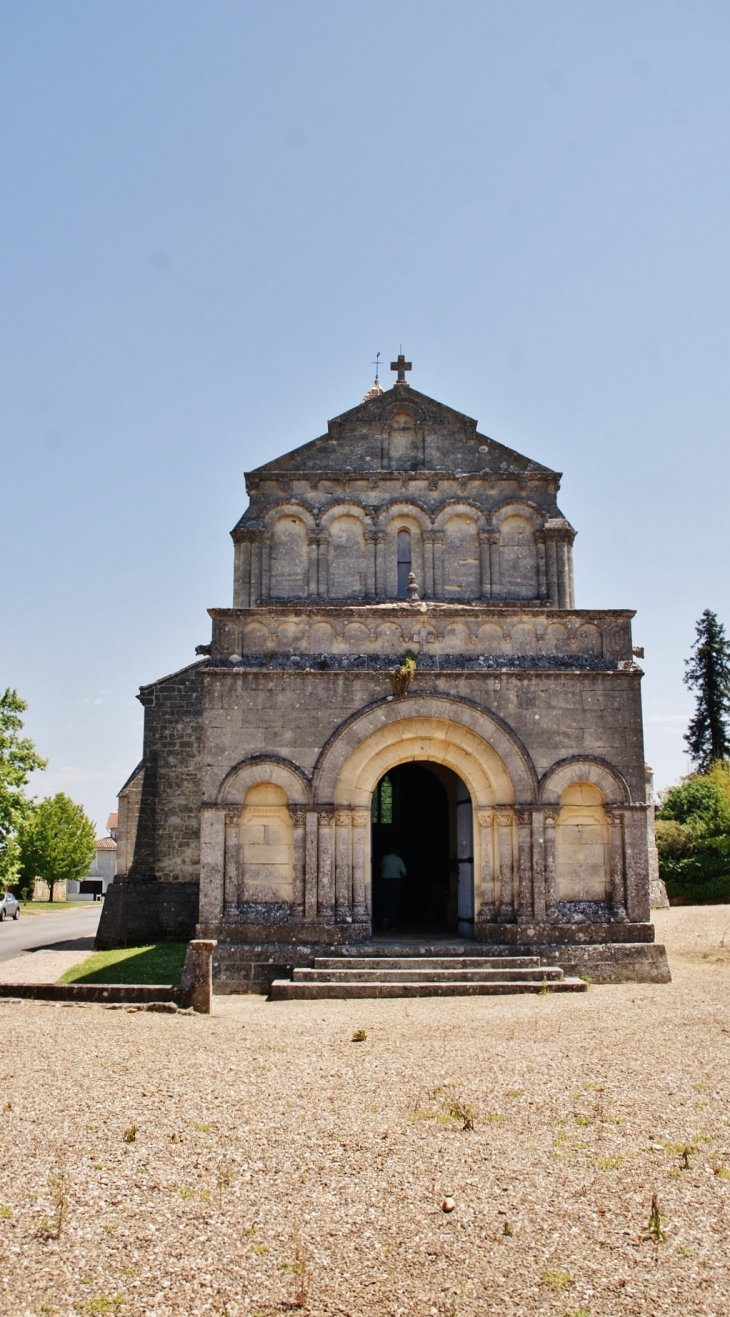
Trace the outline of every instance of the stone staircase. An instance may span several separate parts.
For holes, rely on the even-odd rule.
[[[541,965],[539,956],[474,956],[473,955],[390,955],[322,957],[314,958],[313,968],[293,968],[292,979],[277,979],[271,984],[269,1001],[382,997],[405,998],[432,996],[500,995],[512,993],[581,992],[587,989],[587,982],[581,978],[567,977],[558,965]]]

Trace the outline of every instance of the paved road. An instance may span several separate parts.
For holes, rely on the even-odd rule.
[[[18,921],[8,920],[0,924],[0,964],[28,950],[52,947],[62,948],[58,944],[66,944],[69,950],[91,949],[103,904],[96,902],[63,912],[24,916],[22,910]]]

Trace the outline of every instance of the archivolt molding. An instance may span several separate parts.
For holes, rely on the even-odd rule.
[[[428,529],[432,523],[431,513],[428,507],[418,499],[412,498],[402,498],[387,503],[377,511],[376,517],[379,528],[387,528],[393,519],[410,515],[421,524],[422,529]]]
[[[529,755],[513,732],[494,715],[463,700],[436,695],[419,695],[400,700],[387,699],[353,717],[329,739],[321,754],[313,776],[314,799],[354,807],[369,806],[371,792],[378,779],[396,764],[417,759],[434,760],[453,768],[464,779],[476,806],[511,803],[516,799],[527,804],[536,800],[537,777]]]
[[[271,532],[275,523],[281,518],[287,516],[297,517],[304,522],[308,529],[315,529],[316,521],[311,509],[299,501],[290,499],[282,499],[269,506],[261,518],[263,526]]]
[[[364,528],[373,528],[373,519],[370,509],[356,499],[340,498],[327,504],[319,513],[318,524],[324,529],[328,529],[332,521],[341,516],[352,516],[361,522]]]
[[[511,496],[497,504],[492,510],[492,525],[497,529],[508,516],[523,516],[532,523],[535,530],[542,529],[545,523],[545,512],[534,501],[524,498],[517,498]]]
[[[310,785],[303,771],[289,761],[272,756],[255,756],[242,761],[224,776],[216,794],[216,804],[221,806],[240,807],[249,788],[264,783],[273,783],[285,790],[290,806],[308,806],[311,798]]]
[[[460,498],[447,501],[439,506],[434,515],[433,522],[434,528],[442,530],[450,519],[455,516],[467,517],[476,523],[477,529],[484,530],[488,528],[488,520],[484,510],[475,500]]]
[[[562,794],[567,787],[578,782],[587,782],[597,786],[602,791],[607,804],[631,804],[631,797],[627,783],[617,769],[602,759],[586,756],[576,756],[558,762],[545,773],[539,784],[539,799],[542,804],[559,805]]]

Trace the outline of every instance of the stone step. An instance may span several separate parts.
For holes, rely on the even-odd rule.
[[[354,956],[346,957],[341,955],[337,957],[316,957],[313,963],[316,970],[344,969],[350,967],[383,970],[410,969],[415,967],[427,969],[448,969],[455,967],[462,969],[497,968],[507,970],[522,968],[536,968],[540,966],[540,956],[505,957],[453,956]]]
[[[371,981],[365,982],[338,982],[275,980],[271,985],[269,1001],[377,998],[404,998],[491,995],[550,992],[585,992],[588,984],[582,979],[566,977],[549,981],[517,980],[442,981],[398,982]]]
[[[559,966],[522,968],[470,967],[463,968],[459,963],[447,968],[426,968],[419,966],[389,969],[353,966],[324,969],[294,968],[293,973],[293,982],[321,982],[325,983],[366,982],[400,983],[409,982],[474,982],[478,981],[531,982],[556,981],[564,976]]]

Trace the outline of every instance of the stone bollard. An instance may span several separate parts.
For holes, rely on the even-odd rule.
[[[217,940],[190,940],[190,947],[193,953],[193,979],[191,1005],[196,1012],[210,1014],[212,1005],[212,952],[217,944]]]

